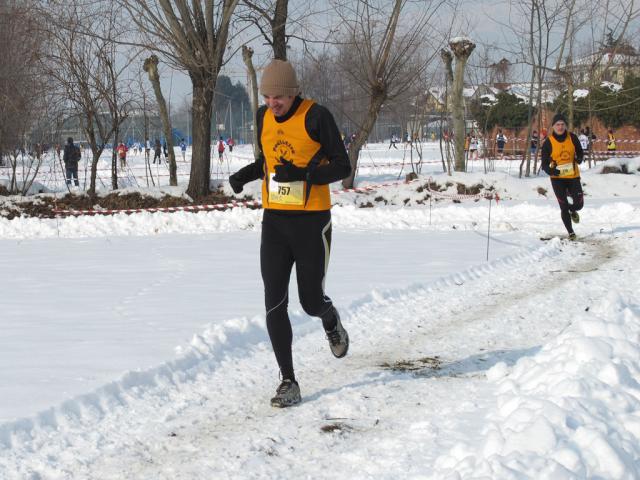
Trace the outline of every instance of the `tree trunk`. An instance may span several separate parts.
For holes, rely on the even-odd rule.
[[[381,88],[378,92],[374,92],[371,96],[367,115],[355,138],[351,143],[349,147],[349,157],[352,170],[350,176],[344,179],[342,183],[345,188],[353,188],[358,163],[359,155],[362,147],[366,142],[372,129],[376,122],[380,110],[386,98],[386,93]]]
[[[445,95],[444,97],[445,101],[444,112],[449,112],[449,104],[451,103],[449,97],[449,85],[453,83],[454,79],[453,68],[453,56],[448,50],[442,49],[440,53],[441,58],[443,61],[445,69]],[[443,169],[443,171],[451,175],[449,153],[447,142],[446,141],[443,149],[444,130],[443,132],[443,114],[441,114],[440,127],[440,147]],[[447,133],[450,129],[450,118],[447,114]]]
[[[211,112],[213,100],[213,85],[194,82],[193,89],[192,118],[192,133],[193,137],[192,146],[192,159],[189,185],[186,193],[195,199],[209,194],[210,172],[211,118]]]
[[[256,159],[260,156],[258,138],[257,123],[258,97],[258,88],[256,72],[252,62],[253,50],[245,45],[242,46],[242,53],[243,59],[248,71],[251,87],[251,96],[252,116],[253,120],[252,125],[253,126],[252,130],[253,146],[254,158]]]
[[[90,175],[90,187],[87,193],[91,196],[95,196],[96,194],[97,169],[97,166],[101,151],[93,150],[92,148],[92,159]]]
[[[286,43],[286,30],[285,30],[288,12],[288,0],[277,0],[275,10],[272,26],[273,45],[274,59],[287,60]]]
[[[464,99],[463,95],[464,79],[464,71],[468,59],[475,48],[475,44],[466,38],[449,44],[454,53],[456,60],[452,89],[452,112],[454,128],[455,166],[455,171],[465,171],[464,145],[466,133],[464,110]]]
[[[525,174],[526,178],[530,176],[531,168],[531,149],[529,148],[532,135],[533,101],[535,76],[535,65],[532,71],[531,83],[529,91],[529,103],[528,107],[527,130],[526,138],[523,151],[523,158],[520,164],[519,173],[519,178],[521,178],[523,173],[523,167],[526,163]],[[538,149],[540,141],[538,137]]]
[[[574,90],[573,77],[570,72],[566,75],[567,87],[567,119],[568,123],[567,127],[569,132],[573,131],[574,125],[574,104],[573,100]]]
[[[144,61],[143,69],[147,72],[150,81],[153,87],[158,105],[169,156],[170,186],[177,186],[177,169],[170,119],[166,103],[161,88],[158,69],[158,56],[152,55]]]
[[[92,159],[90,175],[90,185],[87,193],[91,196],[95,196],[96,190],[97,164],[101,151],[99,152],[99,148],[97,144],[95,134],[92,127],[93,117],[89,115],[87,124],[85,127],[85,132],[87,135],[88,142],[92,151]]]
[[[113,191],[118,189],[118,179],[117,175],[118,171],[117,172],[118,164],[118,154],[116,145],[117,145],[119,134],[119,128],[114,129],[114,139],[112,151],[111,177]]]

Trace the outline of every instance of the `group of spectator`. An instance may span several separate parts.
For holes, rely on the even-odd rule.
[[[464,146],[465,155],[469,160],[478,159],[478,153],[480,141],[476,133],[472,131],[466,135]],[[582,147],[585,152],[591,151],[593,144],[597,139],[596,135],[591,131],[590,127],[586,127],[574,133],[580,141]],[[532,155],[536,155],[539,147],[547,137],[547,128],[542,128],[540,133],[535,129],[531,132],[530,147],[530,151]],[[494,143],[495,149],[495,154],[498,159],[504,158],[504,151],[509,140],[501,128],[498,128]],[[607,151],[612,152],[616,151],[616,138],[612,129],[608,129],[606,144]],[[445,141],[454,136],[451,134],[450,136],[445,133]]]

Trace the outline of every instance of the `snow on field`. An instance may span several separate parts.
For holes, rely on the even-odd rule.
[[[586,204],[576,229],[581,241],[566,242],[554,197],[539,193],[539,186],[551,191],[547,177],[517,178],[506,162],[493,173],[440,174],[436,165],[421,173],[456,191],[455,183],[492,185],[504,201],[420,202],[425,196],[416,183],[395,185],[367,194],[342,193],[334,196],[334,241],[326,291],[338,305],[353,345],[343,361],[332,358],[319,321],[304,315],[294,294],[289,304],[294,330],[294,359],[304,403],[288,410],[272,410],[268,402],[278,383],[278,373],[266,333],[258,258],[261,212],[239,208],[222,212],[121,215],[50,220],[0,219],[0,291],[3,315],[0,319],[0,478],[15,479],[407,478],[467,479],[582,478],[632,479],[640,477],[640,199],[636,175],[600,175],[598,167],[584,173]],[[399,168],[377,166],[361,172],[363,185],[397,180]],[[368,164],[397,161],[399,154],[374,144]]]

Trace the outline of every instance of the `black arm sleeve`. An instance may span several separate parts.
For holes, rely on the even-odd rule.
[[[572,133],[571,134],[571,139],[574,145],[576,154],[576,159],[577,163],[581,163],[583,160],[584,156],[584,152],[580,142],[577,136]]]
[[[264,177],[264,159],[261,154],[258,159],[242,168],[233,174],[234,179],[242,183],[243,185],[257,179]]]
[[[261,135],[263,127],[265,113],[267,109],[267,105],[263,105],[258,108],[256,115],[256,119],[255,122],[257,130],[257,139],[259,155],[261,157],[263,157],[263,153],[261,141]]]
[[[264,176],[264,157],[262,153],[261,136],[264,114],[266,110],[266,106],[261,106],[258,110],[256,116],[256,122],[258,145],[258,156],[254,162],[247,165],[233,174],[235,180],[242,183],[243,185],[257,179],[262,179]]]
[[[541,148],[541,169],[550,175],[550,167],[552,147],[548,136],[544,141]]]
[[[307,113],[305,120],[305,126],[311,138],[320,143],[322,151],[324,157],[328,159],[329,163],[325,165],[319,165],[309,171],[307,178],[310,183],[320,185],[329,184],[349,176],[351,172],[351,167],[348,156],[337,126],[333,117],[329,110],[322,106],[314,104]]]

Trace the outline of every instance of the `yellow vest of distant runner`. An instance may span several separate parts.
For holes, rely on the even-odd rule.
[[[299,167],[306,167],[311,159],[320,149],[321,145],[310,137],[305,127],[306,114],[315,102],[305,99],[298,107],[293,116],[284,122],[278,123],[274,115],[268,108],[265,112],[261,136],[261,141],[265,164],[265,175],[262,186],[262,201],[264,209],[322,211],[331,209],[329,185],[312,185],[309,190],[305,181],[278,183],[273,180],[276,165],[281,164],[280,157],[284,158]],[[326,164],[328,160],[324,159],[319,164]]]
[[[552,178],[564,178],[568,179],[580,177],[580,172],[577,164],[575,161],[575,146],[568,132],[564,141],[558,141],[552,134],[548,137],[551,143],[551,160],[556,163],[556,168],[562,173],[558,176],[552,176]]]

